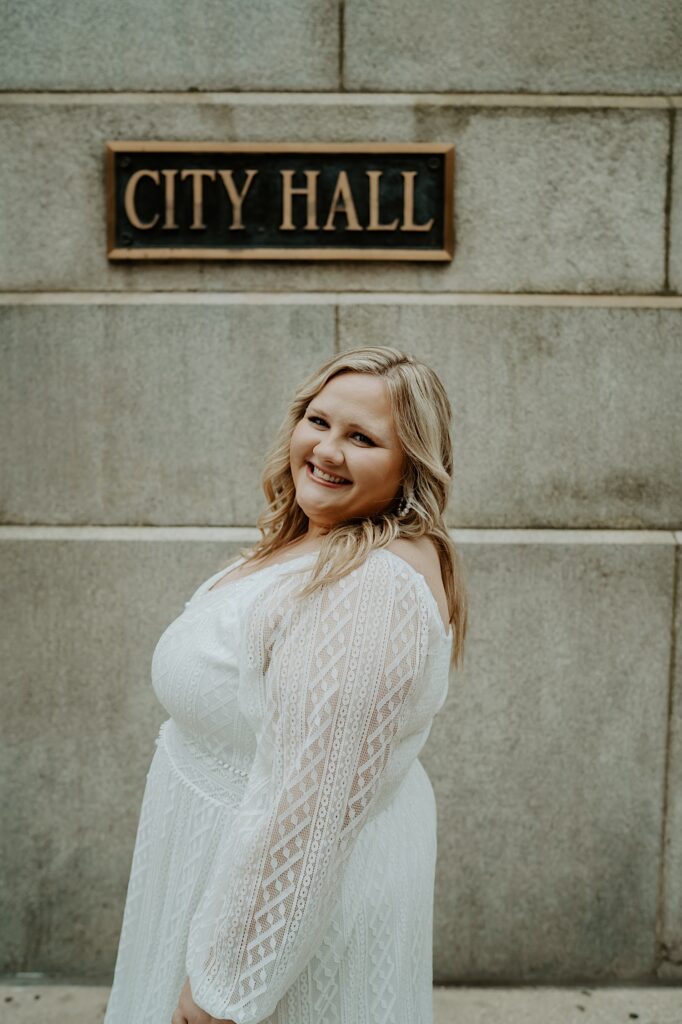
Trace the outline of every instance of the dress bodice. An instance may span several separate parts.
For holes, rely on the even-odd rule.
[[[186,742],[192,743],[197,751],[231,765],[239,771],[247,773],[255,751],[255,736],[239,707],[239,643],[242,614],[249,601],[261,587],[268,585],[273,572],[281,567],[274,565],[211,590],[213,584],[245,559],[240,559],[227,568],[219,571],[203,582],[185,604],[184,611],[168,626],[159,639],[152,657],[151,678],[155,694]]]
[[[156,697],[171,717],[173,727],[196,756],[211,759],[243,776],[248,774],[256,749],[255,733],[242,711],[239,699],[240,640],[244,614],[261,591],[272,586],[275,579],[305,569],[316,557],[317,552],[307,552],[297,558],[263,567],[235,580],[223,582],[214,590],[213,586],[245,560],[241,557],[203,581],[185,604],[183,612],[162,632],[152,657],[151,680]],[[418,581],[430,607],[431,637],[427,657],[443,664],[432,666],[437,677],[446,679],[452,631],[446,633],[436,601],[424,577],[398,556],[384,550],[385,554]]]

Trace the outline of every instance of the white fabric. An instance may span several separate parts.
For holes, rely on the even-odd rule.
[[[360,568],[302,600],[295,600],[314,552],[209,589],[228,569],[207,579],[159,639],[152,661],[152,685],[170,718],[162,725],[147,779],[134,851],[113,986],[103,1024],[168,1024],[186,975],[196,1003],[216,1018],[243,1024],[432,1024],[432,929],[437,814],[432,787],[418,756],[447,694],[452,631],[446,634],[437,604],[424,578],[398,556],[384,549],[372,552]]]

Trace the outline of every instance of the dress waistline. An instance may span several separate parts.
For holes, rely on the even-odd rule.
[[[248,779],[248,772],[241,768],[219,759],[203,750],[196,742],[183,733],[175,721],[171,718],[163,722],[155,743],[164,749],[173,769],[186,784],[198,791],[201,796],[210,801],[235,807],[241,802]]]

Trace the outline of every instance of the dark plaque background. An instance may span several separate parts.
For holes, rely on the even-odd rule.
[[[369,144],[366,152],[257,152],[244,150],[232,152],[148,150],[109,153],[110,220],[110,248],[127,252],[109,252],[113,258],[135,258],[136,251],[145,250],[147,257],[173,258],[169,249],[195,250],[198,258],[203,250],[282,250],[282,256],[296,257],[295,249],[314,257],[312,250],[337,251],[362,250],[419,250],[427,258],[450,258],[446,225],[447,154],[443,152],[401,152],[398,144],[392,152],[373,153]],[[175,229],[164,229],[164,179],[161,174],[159,186],[145,176],[136,183],[135,208],[143,223],[160,214],[154,228],[141,230],[130,223],[124,209],[125,188],[132,175],[142,168],[151,170],[174,169],[233,169],[236,188],[241,192],[248,169],[258,170],[242,206],[243,229],[231,230],[232,206],[222,181],[202,180],[204,230],[190,229],[193,217],[193,179],[180,180],[180,173],[176,176]],[[413,221],[419,225],[434,219],[430,231],[366,230],[369,219],[369,181],[366,171],[381,171],[379,222],[403,221],[403,171],[415,171]],[[280,170],[294,170],[293,188],[306,186],[304,171],[317,170],[317,205],[319,230],[304,230],[307,216],[306,196],[292,196],[294,230],[281,230],[283,181]],[[347,173],[359,222],[365,230],[349,230],[345,213],[336,214],[333,231],[324,229],[338,175],[344,169]],[[367,252],[367,258],[381,258],[380,254]]]

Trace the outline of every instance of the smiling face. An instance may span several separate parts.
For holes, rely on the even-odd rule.
[[[399,492],[405,464],[405,458],[396,433],[386,385],[380,376],[347,371],[331,379],[310,402],[294,430],[290,441],[290,466],[298,504],[309,520],[308,534],[319,534],[348,519],[376,514],[390,505]]]

